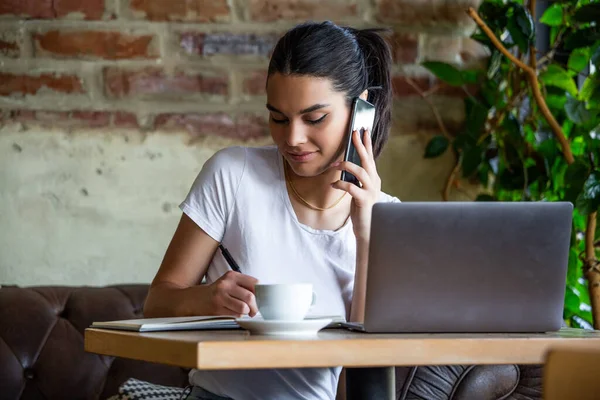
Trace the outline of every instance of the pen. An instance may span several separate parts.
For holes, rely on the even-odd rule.
[[[237,272],[241,272],[239,267],[226,248],[221,244],[219,244],[219,247],[224,257],[233,271]]]

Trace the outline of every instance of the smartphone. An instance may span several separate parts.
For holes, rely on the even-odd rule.
[[[375,119],[375,106],[367,101],[357,97],[353,100],[352,109],[346,148],[345,152],[344,161],[349,161],[359,166],[361,166],[360,158],[357,152],[352,139],[352,132],[355,130],[359,130],[361,141],[364,134],[364,130],[368,129],[371,136]],[[347,171],[342,171],[341,180],[360,186],[360,184],[356,177]]]

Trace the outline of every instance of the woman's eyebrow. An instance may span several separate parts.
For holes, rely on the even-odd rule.
[[[299,114],[303,114],[312,112],[325,107],[329,106],[329,104],[316,104],[300,111]],[[266,106],[267,109],[273,112],[279,113],[283,115],[285,114],[283,113],[276,108],[271,105],[267,103]]]

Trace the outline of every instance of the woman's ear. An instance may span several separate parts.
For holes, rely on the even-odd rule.
[[[367,101],[368,97],[368,90],[364,90],[359,97],[363,100]]]

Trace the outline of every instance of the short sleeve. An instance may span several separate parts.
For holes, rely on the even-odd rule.
[[[378,202],[387,203],[399,203],[401,202],[399,198],[395,197],[383,192],[380,192],[380,197]]]
[[[201,170],[193,183],[188,195],[180,205],[180,209],[213,239],[220,242],[224,235],[227,222],[234,206],[238,188],[244,173],[246,161],[246,149],[242,147],[230,147],[217,152],[205,162]]]

